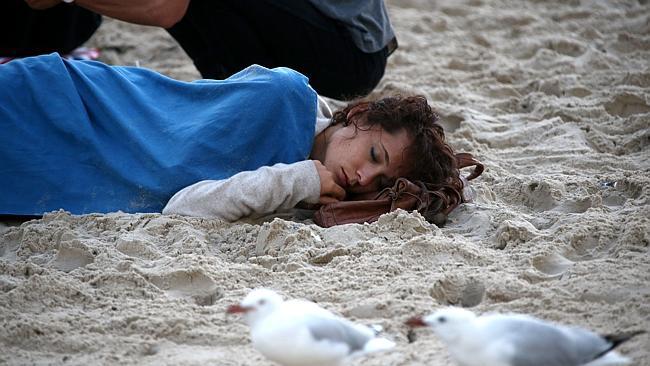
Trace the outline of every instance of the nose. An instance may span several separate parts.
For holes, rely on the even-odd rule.
[[[357,176],[358,180],[357,182],[360,186],[364,187],[372,185],[378,181],[378,177],[382,174],[382,170],[380,166],[375,165],[371,164],[364,164],[357,172]]]

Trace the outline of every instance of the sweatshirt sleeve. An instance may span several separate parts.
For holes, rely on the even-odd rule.
[[[227,179],[221,180],[204,180],[189,186],[176,193],[169,201],[162,211],[163,214],[175,214],[211,218],[220,218],[227,221],[235,221],[243,217],[263,215],[292,208],[301,201],[309,203],[317,203],[320,196],[320,180],[317,169],[311,159],[290,164],[278,164],[262,167],[256,170],[241,172]]]

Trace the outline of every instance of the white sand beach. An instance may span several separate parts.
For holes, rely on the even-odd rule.
[[[397,346],[394,351],[352,359],[351,365],[453,365],[441,341],[423,328],[410,335],[404,320],[449,304],[468,307],[477,312],[523,312],[551,321],[581,326],[605,334],[650,328],[650,3],[646,0],[576,0],[556,1],[478,0],[390,0],[387,5],[400,43],[374,96],[396,93],[425,95],[442,116],[448,139],[456,150],[474,153],[486,166],[486,172],[471,184],[477,198],[455,210],[444,228],[427,223],[420,215],[400,211],[384,215],[377,223],[321,228],[306,220],[275,218],[265,222],[229,222],[155,214],[102,214],[74,216],[62,211],[20,225],[0,224],[0,365],[274,365],[251,347],[248,328],[238,316],[225,315],[226,306],[237,302],[252,288],[269,286],[288,298],[307,298],[334,312],[361,323],[381,325]],[[113,64],[143,66],[186,81],[200,78],[191,61],[165,31],[106,19],[88,45],[102,48],[101,60]],[[650,334],[641,334],[618,349],[634,360],[634,365],[650,366]]]

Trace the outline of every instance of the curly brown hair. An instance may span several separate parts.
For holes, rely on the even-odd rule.
[[[389,133],[394,133],[404,128],[412,139],[412,143],[405,152],[411,161],[411,169],[405,178],[425,183],[428,189],[436,192],[443,202],[438,211],[445,215],[461,203],[462,199],[463,182],[460,177],[457,159],[452,148],[446,142],[443,128],[438,122],[440,117],[431,107],[424,96],[417,95],[413,96],[391,96],[372,101],[357,101],[334,113],[332,119],[332,125],[341,124],[346,126],[352,123],[358,128],[363,128],[356,125],[357,121],[363,120],[366,129],[377,125]]]

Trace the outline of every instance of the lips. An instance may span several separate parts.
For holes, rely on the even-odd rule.
[[[346,173],[345,172],[343,168],[341,168],[341,171],[342,175],[340,179],[343,187],[344,188],[349,186],[349,180]]]

